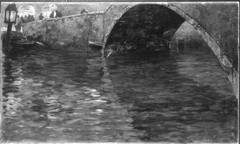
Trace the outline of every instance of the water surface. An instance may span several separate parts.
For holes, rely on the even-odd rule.
[[[236,142],[237,136],[237,101],[233,93],[230,83],[213,54],[204,52],[189,52],[173,54],[169,57],[163,57],[156,54],[140,55],[116,55],[111,56],[107,59],[92,55],[84,56],[76,52],[70,52],[54,50],[41,50],[39,51],[29,51],[13,56],[6,56],[4,64],[3,107],[4,107],[3,118],[3,137],[4,141],[30,142],[83,142],[87,141],[96,142]]]

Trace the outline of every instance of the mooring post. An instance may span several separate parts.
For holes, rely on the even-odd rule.
[[[7,50],[9,48],[10,38],[11,40],[11,35],[12,23],[9,23],[8,25],[6,37],[5,46]]]

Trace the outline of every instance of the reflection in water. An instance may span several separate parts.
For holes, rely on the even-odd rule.
[[[85,141],[104,142],[235,142],[237,135],[237,103],[229,83],[213,55],[198,52],[172,55],[171,57],[160,57],[156,55],[121,55],[109,57],[108,59],[92,56],[81,56],[77,55],[73,52],[66,52],[47,50],[42,51],[31,51],[12,57],[5,57],[4,68],[3,107],[4,107],[3,136],[5,141],[9,141],[28,142],[32,141],[47,142],[81,142]]]

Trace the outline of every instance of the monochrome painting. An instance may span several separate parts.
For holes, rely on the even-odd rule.
[[[103,143],[147,143],[151,142],[162,143],[238,143],[239,133],[238,105],[239,93],[239,2],[123,2],[71,2],[67,1],[55,2],[47,2],[1,2],[1,71],[0,102],[1,120],[0,143],[84,143],[88,142]]]

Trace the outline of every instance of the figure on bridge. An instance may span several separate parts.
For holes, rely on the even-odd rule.
[[[81,12],[81,14],[88,14],[88,11],[85,7]]]
[[[39,15],[39,20],[42,20],[44,17],[42,13]]]
[[[18,14],[16,21],[15,27],[16,31],[20,32],[22,27],[22,21],[20,17],[19,16]]]
[[[55,18],[62,17],[62,14],[57,10],[57,6],[55,5],[51,5],[50,8],[52,11],[51,15],[50,13],[50,18]]]
[[[55,18],[62,17],[62,14],[57,10],[53,11],[50,15],[50,18]]]

